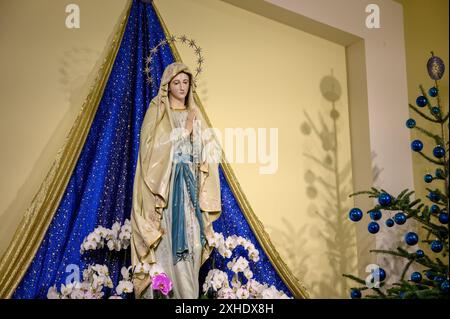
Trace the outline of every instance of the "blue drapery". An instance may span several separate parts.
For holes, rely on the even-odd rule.
[[[156,81],[150,86],[146,83],[145,72],[145,59],[152,48],[165,38],[164,32],[152,5],[138,0],[133,0],[129,17],[122,41],[102,98],[85,143],[64,195],[41,244],[28,270],[14,293],[13,298],[46,298],[48,289],[55,284],[59,287],[74,270],[67,266],[78,265],[81,273],[89,264],[100,263],[108,265],[115,286],[120,279],[120,269],[124,264],[129,265],[129,254],[115,252],[110,255],[104,249],[93,253],[81,255],[80,249],[83,239],[99,225],[110,228],[115,221],[122,223],[126,218],[130,218],[133,184],[139,146],[139,134],[144,115],[152,98],[157,95],[161,77],[165,67],[175,61],[169,46],[163,46],[152,61],[152,78]],[[236,234],[250,239],[260,251],[260,260],[252,269],[256,280],[273,285],[291,295],[285,284],[277,274],[252,232],[232,193],[221,169],[222,215],[213,225],[216,231],[223,232],[225,236]],[[215,267],[227,271],[226,264],[218,254],[212,253]],[[202,279],[212,264],[209,260],[202,269]],[[234,257],[245,253],[241,250],[237,250]]]

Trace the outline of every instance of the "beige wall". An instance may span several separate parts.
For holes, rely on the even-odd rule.
[[[21,218],[49,169],[55,156],[78,113],[93,81],[110,37],[126,4],[126,0],[78,0],[73,2],[57,0],[26,0],[22,1],[0,1],[0,69],[2,73],[0,80],[0,146],[1,150],[0,163],[0,256],[4,252]],[[66,17],[65,8],[68,3],[77,3],[81,10],[81,29],[66,29],[65,24]]]

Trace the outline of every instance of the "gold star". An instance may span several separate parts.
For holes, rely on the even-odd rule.
[[[160,45],[165,45],[167,42],[167,40],[163,40],[159,43],[158,47]]]
[[[153,81],[151,77],[147,78],[147,82],[146,80],[147,84],[151,85]]]
[[[146,73],[150,73],[150,68],[148,67],[146,67],[144,71]]]
[[[201,73],[202,72],[202,68],[201,67],[197,67],[196,72],[197,70],[197,74]]]
[[[195,42],[192,38],[190,41],[189,39],[189,46],[191,47],[195,46]]]
[[[157,47],[155,47],[151,49],[151,53],[154,54],[157,52]]]
[[[202,50],[200,47],[197,47],[195,50],[195,51],[199,56],[201,54]]]
[[[149,63],[151,63],[152,57],[150,56],[149,55],[146,59],[146,61],[147,65]]]
[[[176,42],[176,37],[173,35],[172,34],[169,38],[169,41],[172,42]]]
[[[201,56],[200,56],[197,61],[198,64],[202,64],[204,62],[204,58]]]
[[[187,39],[188,38],[184,35],[183,34],[180,38],[180,39],[183,44],[186,43]]]

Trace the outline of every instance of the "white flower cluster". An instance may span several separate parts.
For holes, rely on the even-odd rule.
[[[254,262],[259,261],[259,251],[255,247],[253,243],[246,239],[241,236],[234,235],[230,236],[225,239],[222,233],[215,232],[213,237],[208,243],[211,247],[215,247],[221,256],[225,258],[229,258],[232,256],[232,252],[236,247],[241,246],[247,250],[249,258]]]
[[[231,287],[225,287],[220,289],[217,293],[218,299],[290,299],[286,294],[278,290],[273,285],[269,287],[267,284],[261,284],[255,280],[251,279],[244,285],[239,285]]]
[[[103,288],[107,287],[113,289],[113,283],[110,277],[108,267],[105,265],[90,265],[87,269],[83,271],[83,282],[78,282],[70,283],[66,285],[62,285],[59,293],[55,284],[48,290],[47,297],[49,299],[102,299],[104,296]],[[132,293],[134,290],[133,279],[142,274],[149,274],[152,280],[156,275],[165,274],[164,269],[158,264],[142,264],[140,263],[134,267],[122,267],[121,272],[122,278],[114,290],[115,294],[109,297],[109,299],[122,299],[122,295]]]
[[[284,292],[277,290],[275,286],[272,285],[262,284],[251,278],[244,284],[241,283],[237,274],[234,275],[230,285],[228,279],[227,273],[217,269],[211,269],[208,274],[203,285],[203,291],[206,293],[210,288],[217,293],[217,298],[220,299],[290,299]]]
[[[235,258],[227,263],[227,268],[231,270],[234,274],[230,286],[227,273],[217,269],[213,269],[209,271],[206,277],[202,288],[205,294],[211,289],[217,293],[217,298],[222,299],[290,299],[284,292],[277,290],[275,286],[269,286],[266,284],[262,284],[253,279],[253,273],[249,266],[249,260],[241,256],[239,258]],[[250,241],[240,236],[233,235],[225,239],[222,233],[214,233],[214,237],[209,244],[217,249],[220,255],[226,258],[230,258],[234,249],[239,245],[248,251],[248,255],[251,261],[255,262],[259,261],[259,252]],[[242,284],[238,277],[241,272],[247,280],[246,284]]]
[[[130,220],[126,219],[122,226],[119,222],[115,222],[110,230],[102,226],[97,227],[94,231],[84,238],[82,245],[81,243],[80,253],[82,254],[87,251],[92,250],[101,249],[106,245],[110,251],[119,251],[122,249],[126,249],[129,247],[131,239],[131,234],[132,232]]]
[[[218,291],[222,288],[228,288],[229,286],[228,276],[227,273],[217,269],[213,269],[208,272],[208,273],[205,279],[205,281],[203,285],[203,291],[206,293],[211,287],[214,291]]]
[[[96,264],[97,265],[91,265],[83,271],[83,281],[66,284],[67,285],[62,284],[59,293],[55,285],[49,288],[47,295],[47,299],[101,299],[104,295],[103,289],[106,287],[113,288],[113,283],[109,275],[108,266]]]

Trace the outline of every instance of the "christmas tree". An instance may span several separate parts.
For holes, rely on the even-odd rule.
[[[349,196],[364,195],[377,199],[377,204],[367,212],[371,220],[368,225],[368,231],[373,234],[378,233],[383,212],[393,215],[385,220],[385,227],[398,227],[398,231],[402,231],[402,226],[409,219],[415,220],[417,224],[425,230],[425,236],[420,236],[415,232],[405,232],[403,238],[404,242],[398,244],[396,249],[388,250],[371,250],[371,252],[404,258],[406,262],[398,281],[388,285],[385,282],[388,275],[382,267],[373,268],[370,278],[365,280],[349,274],[342,275],[362,285],[351,289],[350,297],[354,299],[361,298],[365,290],[364,297],[385,299],[392,298],[448,298],[449,284],[448,254],[449,250],[448,207],[449,174],[448,161],[449,144],[445,133],[448,129],[449,112],[443,108],[439,88],[439,81],[443,77],[445,66],[442,60],[431,52],[432,57],[428,60],[427,67],[428,73],[435,85],[426,92],[422,85],[419,86],[421,94],[416,100],[416,106],[409,104],[410,108],[421,117],[439,127],[439,135],[419,126],[413,118],[406,120],[406,127],[410,129],[416,129],[428,137],[434,142],[432,156],[423,153],[423,142],[418,139],[411,142],[411,149],[431,163],[438,167],[433,174],[426,174],[423,181],[432,187],[426,187],[430,204],[421,199],[412,199],[414,191],[406,189],[396,196],[389,193],[385,190],[372,187],[370,191],[363,191],[355,193]],[[350,220],[356,222],[360,221],[364,215],[360,208],[352,208],[349,213]],[[426,253],[421,248],[413,252],[401,247],[405,245],[412,247],[420,242],[430,247],[430,253]],[[412,266],[421,269],[420,271],[411,271]],[[441,190],[444,185],[444,191]]]

